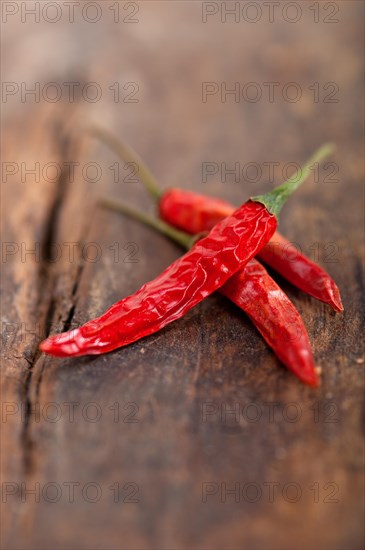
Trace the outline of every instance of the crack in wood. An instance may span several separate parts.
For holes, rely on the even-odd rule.
[[[76,298],[84,267],[84,262],[78,266],[78,268],[71,294],[71,299],[73,302],[70,308],[67,316],[63,324],[62,332],[68,331],[71,327],[72,321],[74,317],[75,312],[77,303],[77,299]]]
[[[53,259],[52,254],[52,245],[55,241],[60,213],[63,206],[69,185],[69,176],[63,168],[56,184],[56,194],[49,210],[43,241],[41,247],[42,251],[41,262],[38,273],[38,294],[37,306],[39,310],[44,299],[45,289],[49,288],[50,296],[49,304],[45,312],[41,331],[46,337],[49,335],[56,308],[56,300],[54,296],[55,279],[50,268]],[[44,359],[36,341],[27,360],[29,366],[25,380],[23,393],[24,411],[22,432],[21,437],[23,452],[23,465],[24,475],[27,476],[33,471],[35,443],[30,432],[32,409],[37,406],[45,363]],[[64,132],[60,122],[55,122],[53,136],[62,161],[61,166],[65,166],[72,148],[73,140]],[[82,266],[77,272],[71,295],[71,301],[75,297],[82,272]],[[76,304],[72,303],[64,326],[71,324]],[[31,388],[34,381],[34,374],[37,369],[38,362],[40,362],[33,393]]]

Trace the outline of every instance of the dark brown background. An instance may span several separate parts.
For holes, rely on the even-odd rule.
[[[3,103],[3,162],[16,162],[20,172],[3,180],[3,241],[20,250],[2,258],[2,485],[3,549],[219,548],[325,550],[362,549],[363,486],[362,481],[363,316],[362,245],[363,59],[362,2],[319,3],[319,23],[315,23],[311,2],[298,2],[303,14],[297,24],[285,21],[282,2],[271,24],[264,8],[260,21],[221,22],[219,13],[203,24],[201,2],[150,2],[139,2],[138,23],[114,23],[109,2],[99,2],[104,14],[96,24],[83,21],[78,8],[72,25],[64,14],[58,23],[22,21],[18,13],[3,23],[3,81],[32,86],[57,81],[64,91],[59,103],[15,95]],[[124,136],[143,156],[164,185],[177,185],[211,193],[239,203],[251,194],[273,187],[265,172],[258,183],[236,182],[231,175],[224,184],[219,175],[202,183],[202,162],[250,163],[303,162],[322,141],[336,142],[337,181],[324,181],[330,170],[322,169],[318,183],[312,178],[291,201],[282,216],[281,231],[311,256],[319,246],[318,262],[331,273],[341,290],[346,313],[339,315],[277,278],[301,313],[307,326],[317,363],[322,367],[322,387],[316,392],[302,385],[278,362],[246,317],[223,298],[215,295],[159,333],[119,351],[101,357],[61,360],[40,355],[36,348],[42,336],[89,320],[154,276],[181,253],[176,246],[138,224],[95,207],[97,195],[117,196],[148,210],[153,208],[139,184],[122,181],[127,173],[122,164],[120,183],[113,183],[114,154],[87,136],[82,126],[94,121]],[[264,96],[256,103],[213,97],[203,104],[200,90],[206,81],[260,85]],[[21,182],[21,165],[79,162],[73,182],[65,169],[57,179],[28,177]],[[252,482],[263,494],[253,503],[254,491],[223,502],[221,491],[202,502],[203,483],[243,487]],[[63,82],[97,82],[104,95],[93,104],[81,97],[70,103]],[[123,91],[123,84],[134,81],[138,86],[137,103],[115,102],[109,87],[117,81]],[[218,408],[239,406],[243,412],[237,424],[215,413],[205,422],[201,415],[207,401]],[[300,84],[303,98],[292,104],[280,95],[287,82]],[[93,184],[81,172],[87,162],[99,162],[103,176]],[[89,262],[81,250],[87,243],[97,243],[102,251],[99,261]],[[87,502],[94,494],[81,495],[88,483],[96,483],[102,495],[96,503]],[[270,102],[263,82],[279,82],[274,102]],[[327,82],[337,84],[336,103],[327,102]],[[137,503],[122,502],[134,486],[138,485]],[[102,418],[95,423],[87,419],[96,412],[89,403],[96,403]],[[317,81],[321,90],[319,101],[314,103],[311,87]],[[79,243],[72,262],[65,243]],[[67,483],[76,482],[74,501],[69,500]],[[115,504],[111,485],[120,484],[121,495]],[[137,423],[125,422],[133,407],[135,403]],[[303,493],[297,502],[289,502],[295,491],[291,482]],[[120,243],[120,261],[113,260],[114,243]],[[50,503],[56,486],[62,491],[59,502]],[[29,492],[39,482],[40,502]],[[76,401],[74,422],[70,421],[69,404]],[[271,503],[268,483],[278,484]],[[39,245],[39,258],[24,252]],[[122,18],[133,9],[120,2]],[[61,247],[61,257],[54,261],[55,242]],[[326,247],[330,242],[336,262],[331,262]],[[263,414],[255,423],[248,420],[255,411]],[[137,247],[134,264],[127,255]],[[62,415],[55,423],[55,406]],[[273,420],[268,414],[277,402]],[[121,417],[114,417],[118,402]]]

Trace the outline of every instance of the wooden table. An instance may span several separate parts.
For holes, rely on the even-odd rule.
[[[363,487],[362,468],[363,351],[362,212],[363,154],[362,2],[280,2],[273,14],[265,4],[240,2],[233,16],[223,12],[236,3],[175,2],[100,2],[74,5],[73,23],[66,3],[59,3],[60,16],[53,3],[42,3],[38,21],[23,8],[35,3],[9,2],[3,20],[3,142],[2,367],[2,508],[4,549],[139,549],[356,550],[362,548]],[[242,312],[216,294],[160,332],[116,352],[104,356],[61,360],[39,354],[38,343],[45,335],[80,325],[158,274],[181,253],[179,248],[153,231],[96,205],[98,195],[115,196],[150,212],[154,206],[127,167],[85,130],[91,122],[115,131],[137,149],[164,186],[180,186],[220,196],[238,204],[251,195],[272,188],[301,163],[324,141],[335,141],[338,151],[291,200],[282,215],[281,231],[328,271],[340,286],[346,313],[339,315],[274,275],[304,317],[322,375],[322,387],[315,391],[304,386],[281,365]]]

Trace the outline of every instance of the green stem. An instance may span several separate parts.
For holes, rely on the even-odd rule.
[[[305,164],[302,168],[297,170],[287,181],[266,194],[253,197],[250,199],[257,202],[263,203],[267,209],[278,218],[280,212],[287,199],[306,179],[309,175],[313,164],[318,163],[334,151],[335,148],[333,144],[328,143],[319,148]]]
[[[196,236],[193,237],[182,231],[178,230],[161,220],[148,215],[121,202],[109,199],[104,198],[97,200],[100,206],[120,212],[149,226],[168,237],[179,244],[189,250],[196,240]]]
[[[137,153],[129,146],[128,146],[110,132],[98,126],[91,126],[89,129],[91,133],[97,137],[115,151],[120,158],[127,162],[137,164],[138,170],[138,177],[153,198],[160,199],[162,195],[162,191],[157,181]]]
[[[287,199],[305,180],[309,176],[313,163],[318,163],[322,160],[334,150],[333,144],[326,144],[319,148],[314,154],[301,169],[300,169],[286,182],[265,195],[256,196],[250,199],[254,201],[263,203],[268,210],[277,217],[280,212],[282,207]],[[193,237],[182,231],[178,230],[161,220],[148,215],[121,202],[106,198],[102,198],[97,202],[100,206],[120,212],[151,227],[188,249],[196,242],[197,236]],[[157,191],[154,183],[150,184],[143,180],[143,182],[150,193],[159,198],[161,195],[161,191]],[[108,143],[115,139],[109,134],[96,127],[95,132],[100,136],[107,137]],[[122,145],[124,151],[128,151],[129,159],[134,162],[136,157]],[[147,169],[143,167],[143,173],[150,174]],[[119,140],[114,140],[119,149]],[[151,175],[152,182],[156,181]],[[148,178],[150,182],[150,176]]]
[[[250,199],[257,202],[263,203],[268,210],[278,218],[280,211],[288,198],[309,176],[313,164],[321,162],[326,157],[333,152],[335,148],[333,144],[329,143],[319,148],[305,164],[302,168],[297,170],[287,181],[266,194],[253,197]],[[138,168],[138,176],[141,182],[153,198],[159,200],[163,193],[157,181],[145,164],[135,151],[108,131],[98,126],[92,126],[91,132],[112,148],[125,162],[131,162],[137,164]]]

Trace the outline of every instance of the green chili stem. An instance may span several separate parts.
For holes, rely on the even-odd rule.
[[[196,237],[193,237],[182,231],[176,229],[160,219],[155,218],[119,201],[118,202],[111,199],[102,198],[97,201],[100,206],[120,212],[151,227],[178,243],[185,248],[190,249],[196,240]]]
[[[297,170],[286,182],[278,186],[270,192],[266,194],[253,197],[250,199],[264,204],[268,211],[275,215],[277,218],[283,206],[287,199],[308,177],[313,164],[318,163],[334,151],[335,147],[332,143],[328,143],[319,148],[305,164],[302,168]]]
[[[137,153],[129,146],[128,146],[110,132],[98,126],[90,126],[90,132],[99,138],[112,149],[126,162],[137,164],[138,170],[138,178],[152,196],[156,199],[160,199],[162,194],[159,184]]]
[[[263,195],[251,197],[251,200],[258,202],[263,203],[268,210],[278,218],[278,216],[284,204],[288,198],[309,176],[313,164],[318,163],[334,151],[335,148],[333,144],[329,143],[320,147],[304,165],[303,167],[298,169],[286,182],[278,186],[271,191]],[[151,196],[159,200],[163,193],[156,179],[134,150],[118,138],[113,135],[108,131],[96,126],[92,126],[91,131],[114,150],[125,162],[132,162],[138,165],[138,177]]]

